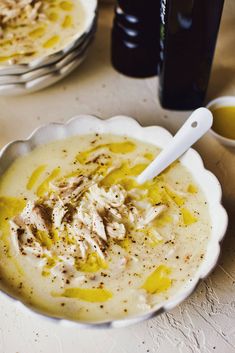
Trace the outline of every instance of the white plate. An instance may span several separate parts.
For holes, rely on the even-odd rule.
[[[81,0],[86,10],[87,16],[85,28],[82,33],[78,33],[72,38],[70,43],[63,49],[50,55],[38,58],[34,60],[27,64],[20,64],[16,65],[8,63],[4,64],[5,65],[0,65],[0,75],[22,74],[34,69],[39,68],[46,65],[52,64],[61,59],[81,43],[84,39],[91,31],[94,25],[96,25],[97,19],[97,10],[98,0]]]
[[[77,57],[69,63],[58,70],[25,83],[11,84],[4,85],[0,85],[0,96],[12,96],[23,95],[41,90],[61,80],[68,75],[84,61],[87,52],[85,51],[83,54]]]
[[[199,154],[194,149],[189,149],[180,159],[183,165],[188,169],[203,191],[207,200],[212,227],[211,233],[203,261],[192,279],[183,285],[175,295],[143,314],[137,316],[129,317],[125,319],[93,323],[75,322],[64,319],[50,317],[38,312],[37,313],[57,324],[63,326],[88,328],[101,328],[99,327],[114,328],[121,327],[136,323],[160,314],[165,311],[169,311],[186,299],[194,290],[201,279],[205,278],[212,270],[216,265],[220,252],[220,243],[225,233],[228,222],[227,214],[221,203],[222,192],[220,184],[216,177],[210,172],[204,168],[202,160]],[[94,133],[108,133],[116,135],[126,136],[150,143],[163,149],[167,147],[173,136],[165,129],[159,126],[141,127],[134,119],[123,116],[119,116],[106,120],[102,120],[92,116],[81,115],[74,118],[65,124],[57,123],[51,123],[35,130],[27,140],[13,142],[4,147],[0,153],[0,175],[13,163],[16,158],[29,152],[36,147],[50,142],[72,136]],[[27,305],[16,299],[7,295],[13,304],[25,312],[35,315],[36,311],[27,307]],[[7,294],[0,291],[0,299]]]
[[[56,71],[58,71],[61,69],[74,59],[79,56],[81,56],[88,47],[93,39],[95,31],[95,29],[93,29],[93,30],[78,47],[73,50],[68,54],[65,56],[60,60],[53,64],[41,67],[41,68],[33,70],[21,75],[20,74],[16,75],[10,75],[0,76],[0,87],[3,85],[13,84],[26,83],[30,81],[34,80],[42,76],[47,75]]]

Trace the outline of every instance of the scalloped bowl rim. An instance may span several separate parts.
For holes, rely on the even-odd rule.
[[[204,168],[203,162],[200,156],[194,149],[190,148],[180,159],[183,165],[188,169],[199,184],[205,195],[208,203],[212,226],[213,224],[211,237],[207,246],[206,254],[203,261],[191,282],[186,283],[173,297],[143,314],[122,319],[97,322],[91,322],[73,321],[68,319],[53,317],[40,312],[1,290],[0,291],[0,297],[7,297],[13,304],[26,313],[40,316],[63,326],[69,327],[92,328],[114,328],[127,326],[150,318],[172,309],[185,300],[194,290],[200,281],[207,276],[213,270],[217,263],[220,252],[220,244],[225,234],[228,223],[228,217],[224,208],[221,203],[222,193],[221,185],[216,177],[209,171]],[[29,152],[36,147],[40,145],[71,136],[80,135],[91,133],[111,133],[115,135],[127,136],[145,142],[151,143],[163,149],[173,137],[166,129],[159,126],[154,126],[142,127],[135,119],[125,116],[116,116],[109,119],[105,120],[89,115],[79,115],[71,119],[65,123],[50,123],[35,129],[27,139],[13,141],[4,146],[0,152],[0,175],[5,171],[16,158]]]

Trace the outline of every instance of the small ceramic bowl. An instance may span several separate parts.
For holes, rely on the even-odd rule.
[[[113,328],[126,326],[151,318],[164,312],[172,309],[183,301],[193,292],[200,280],[206,277],[216,265],[220,251],[220,243],[225,233],[227,226],[228,218],[225,210],[221,204],[222,191],[218,180],[213,174],[204,168],[202,160],[198,153],[194,149],[189,149],[181,158],[181,162],[191,173],[203,191],[207,200],[212,227],[210,239],[206,251],[204,259],[193,278],[184,285],[175,295],[171,297],[165,302],[154,307],[149,311],[144,314],[119,320],[113,320],[94,323],[71,321],[64,319],[50,317],[38,312],[37,313],[59,325],[64,326],[86,328]],[[117,116],[107,120],[102,120],[93,116],[81,115],[74,118],[65,124],[56,123],[52,123],[37,129],[32,134],[27,140],[15,141],[10,143],[4,147],[0,153],[0,175],[5,172],[14,160],[32,150],[36,147],[50,142],[72,136],[82,135],[92,133],[108,133],[121,136],[125,136],[137,139],[141,141],[150,143],[163,149],[167,146],[173,137],[167,130],[159,126],[142,127],[134,119],[123,116]],[[0,291],[0,301],[3,296],[8,297],[14,307],[15,306],[34,315],[37,312],[30,308],[24,303],[10,296],[2,291]]]
[[[217,108],[224,107],[235,107],[235,96],[221,96],[223,97],[219,97],[209,102],[206,107],[213,112],[213,110],[216,110]],[[210,133],[222,144],[226,146],[231,148],[235,148],[235,139],[233,139],[227,138],[219,134],[213,130],[213,126],[210,130]],[[235,122],[235,117],[234,119],[234,124]]]

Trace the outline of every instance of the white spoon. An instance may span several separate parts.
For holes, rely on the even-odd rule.
[[[176,160],[184,153],[198,140],[211,128],[213,122],[213,118],[212,114],[208,109],[204,108],[200,108],[195,110],[180,129],[176,134],[167,147],[163,150],[160,153],[150,164],[137,178],[137,182],[141,184],[148,180],[150,180],[160,174],[164,170],[173,162]]]

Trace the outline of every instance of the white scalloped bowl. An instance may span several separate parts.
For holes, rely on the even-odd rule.
[[[227,213],[221,204],[222,193],[220,184],[216,177],[210,172],[204,168],[202,160],[199,154],[194,149],[189,149],[180,159],[181,163],[189,170],[203,191],[207,200],[212,224],[212,232],[204,259],[193,279],[184,285],[179,292],[161,305],[159,305],[144,314],[132,317],[128,317],[124,319],[91,323],[73,321],[47,316],[29,307],[25,304],[3,292],[0,292],[0,297],[7,296],[15,306],[34,315],[40,315],[62,326],[89,328],[113,328],[126,326],[151,318],[164,312],[172,309],[183,301],[193,292],[200,280],[205,278],[212,270],[216,265],[220,252],[220,243],[225,234],[228,221]],[[107,120],[102,120],[92,116],[82,115],[72,119],[65,124],[57,123],[52,123],[35,130],[27,140],[12,142],[5,146],[0,153],[0,175],[6,170],[17,157],[28,153],[37,146],[56,140],[62,139],[71,136],[92,133],[110,133],[116,135],[123,135],[131,137],[141,141],[150,143],[164,149],[172,139],[172,135],[165,129],[159,126],[142,127],[134,119],[123,116],[117,116]]]

